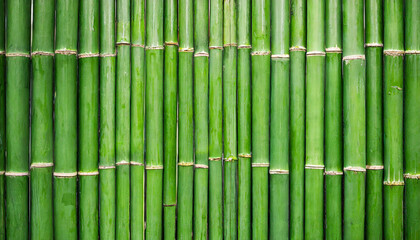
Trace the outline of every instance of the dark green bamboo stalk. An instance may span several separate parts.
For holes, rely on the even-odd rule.
[[[341,4],[341,0],[326,0],[326,69],[325,104],[325,239],[342,239],[342,179],[343,175],[342,162],[342,79],[342,74],[341,70],[342,66],[342,39]]]
[[[31,4],[31,0],[7,0],[7,40],[6,55],[7,59],[6,112],[6,123],[7,127],[6,132],[7,145],[6,184],[6,219],[7,239],[29,239],[29,184],[28,180],[29,170],[29,107],[30,63],[30,48]]]
[[[420,124],[419,120],[420,104],[420,24],[420,2],[413,0],[405,0],[405,7],[406,11],[405,18],[405,82],[406,80],[404,125],[405,133],[405,144],[404,148],[405,152],[405,217],[404,221],[405,227],[405,239],[412,240],[420,238],[420,173]]]
[[[403,239],[403,193],[404,189],[403,168],[403,73],[404,43],[403,14],[404,0],[385,0],[384,5],[384,14],[385,18],[384,25],[384,43],[384,88],[383,92],[384,96],[384,160],[385,164],[384,189],[384,235],[385,239]]]
[[[305,239],[322,239],[324,235],[323,226],[323,191],[324,179],[323,175],[324,169],[324,100],[325,74],[325,4],[325,0],[308,0],[307,25],[307,39],[308,45],[306,75],[307,80],[306,101],[306,150],[305,173]]]
[[[5,76],[6,78],[5,70],[6,72],[5,63],[6,63],[5,58],[5,11],[6,13],[5,4],[5,0],[0,0],[0,239],[3,240],[6,238],[5,219],[5,175],[5,163],[6,159],[5,155],[6,149],[6,104],[5,100],[6,100],[5,86],[6,81]]]
[[[99,158],[99,195],[100,205],[99,219],[100,239],[115,239],[115,214],[116,210],[115,201],[115,114],[115,22],[115,0],[101,0],[100,5],[100,87],[100,135]]]
[[[146,3],[146,31],[147,35],[146,42],[146,144],[146,172],[147,182],[146,189],[147,189],[146,198],[147,213],[146,220],[146,239],[162,239],[162,222],[163,170],[163,92],[164,68],[163,12],[163,0],[150,1]]]
[[[223,66],[223,0],[211,0],[210,5],[210,33],[209,37],[210,59],[209,84],[209,239],[214,240],[218,240],[223,238],[223,184],[222,163],[223,141],[223,134],[222,130],[223,126],[222,100],[223,96],[222,86]]]
[[[79,113],[79,163],[78,167],[80,196],[79,199],[79,239],[98,239],[98,130],[99,70],[99,2],[94,0],[81,0],[80,5],[79,17],[80,15],[79,44]]]
[[[268,239],[268,205],[269,201],[268,194],[269,190],[268,181],[269,155],[269,130],[270,108],[270,0],[252,0],[252,51],[251,55],[252,69],[252,149],[253,153],[252,164],[252,238],[261,240]]]
[[[291,46],[290,51],[290,202],[293,204],[290,204],[290,239],[297,240],[304,240],[304,166],[305,144],[305,72],[301,69],[305,69],[306,35],[306,0],[291,0],[290,4],[291,12],[290,20],[291,24],[290,35]]]
[[[344,239],[364,239],[365,207],[366,142],[366,96],[365,65],[363,23],[363,0],[343,0],[343,76],[343,97],[344,153],[344,212],[343,231]]]
[[[52,183],[53,151],[53,74],[54,52],[54,26],[55,0],[36,0],[33,4],[33,10],[34,14],[33,23],[32,62],[33,83],[32,83],[31,140],[31,239],[37,239],[42,240],[53,239],[53,208],[52,201],[53,187]]]
[[[194,239],[199,239],[206,240],[208,233],[207,229],[208,221],[208,158],[209,154],[208,127],[209,97],[208,93],[209,71],[209,53],[208,24],[209,4],[208,0],[194,0],[194,98],[195,154],[194,195]]]
[[[131,239],[136,240],[142,240],[144,236],[144,130],[145,108],[145,51],[144,47],[145,41],[145,0],[131,0],[131,39],[132,43],[131,48],[131,116],[130,153],[131,165],[130,169],[131,199],[130,205],[131,209],[130,215],[131,225]]]
[[[366,41],[365,45],[366,49],[366,105],[367,109],[366,113],[367,141],[366,190],[366,238],[371,239],[383,239],[383,188],[382,184],[383,180],[383,137],[382,106],[382,75],[383,69],[382,67],[383,59],[382,55],[383,51],[383,0],[368,0],[365,7]]]
[[[270,239],[289,239],[289,40],[289,0],[273,1],[271,9],[271,47],[272,51],[271,60],[271,103],[270,138],[270,214]]]
[[[56,34],[55,79],[55,121],[54,125],[55,129],[54,150],[55,163],[54,174],[54,238],[59,240],[72,239],[77,239],[78,235],[77,226],[77,212],[76,208],[77,204],[77,67],[78,17],[78,1],[70,0],[56,0]]]
[[[164,224],[164,239],[168,240],[172,240],[176,238],[176,191],[177,187],[176,185],[177,135],[177,94],[178,48],[178,25],[177,6],[178,2],[174,0],[165,0],[165,11],[164,20],[165,24],[164,31],[165,48],[164,87],[164,186],[163,190]]]

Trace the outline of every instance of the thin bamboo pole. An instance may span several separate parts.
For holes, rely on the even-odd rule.
[[[6,186],[6,219],[7,239],[29,239],[29,184],[28,180],[29,170],[29,112],[30,60],[30,48],[31,4],[31,0],[9,0],[7,3],[7,39],[6,56],[7,60],[6,95],[6,137],[7,141]]]
[[[364,239],[365,205],[366,143],[366,100],[365,95],[366,91],[365,70],[364,39],[363,28],[363,0],[343,0],[343,76],[343,97],[344,151],[344,204],[343,231],[344,239]]]
[[[382,76],[383,70],[382,66],[383,60],[382,54],[383,52],[383,0],[368,0],[365,7],[366,41],[365,48],[366,46],[366,105],[367,109],[366,113],[367,141],[366,149],[367,147],[366,186],[366,238],[371,239],[382,239],[383,237],[383,139],[382,100]]]
[[[404,148],[405,152],[405,217],[404,221],[405,225],[405,239],[412,240],[420,238],[420,207],[418,203],[420,202],[420,150],[420,126],[419,122],[420,102],[420,24],[420,2],[413,0],[405,0],[405,7],[406,11],[405,18],[405,82],[406,80],[404,125],[405,133],[405,144]]]
[[[3,240],[6,238],[5,207],[5,167],[6,155],[5,157],[6,149],[6,101],[5,103],[6,97],[5,89],[6,85],[6,72],[5,63],[6,65],[5,52],[5,0],[0,0],[0,239]]]
[[[54,45],[54,26],[55,0],[36,0],[33,4],[33,13],[34,11],[33,24],[32,59],[32,71],[33,75],[32,90],[31,147],[31,239],[53,239],[53,207],[52,203],[53,187],[52,183],[53,151],[53,79]]]
[[[342,153],[342,80],[342,43],[341,0],[326,0],[326,7],[326,73],[325,96],[325,239],[342,239],[342,180],[343,176]]]
[[[144,150],[145,146],[144,139],[145,103],[145,16],[145,0],[131,0],[131,63],[131,110],[130,159],[130,170],[131,200],[130,204],[131,210],[130,214],[131,228],[131,239],[136,240],[142,240],[144,237]]]
[[[54,128],[55,126],[54,153],[55,160],[54,167],[54,238],[62,240],[67,239],[77,239],[78,235],[77,226],[77,127],[77,68],[78,18],[78,1],[70,0],[58,0],[56,3],[56,52],[55,61],[55,109],[54,113],[55,119]]]
[[[271,9],[271,48],[272,52],[271,59],[271,103],[270,112],[271,116],[270,125],[270,190],[270,229],[269,231],[270,239],[289,239],[289,88],[289,43],[290,39],[289,34],[289,0],[281,0],[277,1],[273,1]]]
[[[269,155],[269,130],[270,108],[270,0],[252,0],[252,51],[251,55],[252,71],[252,148],[253,152],[252,165],[252,238],[261,240],[268,239],[268,207],[269,199],[268,194],[269,190],[268,181]]]

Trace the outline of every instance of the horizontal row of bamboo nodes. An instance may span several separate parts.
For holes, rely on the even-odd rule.
[[[420,0],[73,0],[0,0],[0,239],[18,240],[79,239],[253,239],[257,240],[272,239],[420,239]]]

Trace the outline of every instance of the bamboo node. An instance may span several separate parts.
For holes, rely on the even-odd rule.
[[[175,204],[163,204],[163,207],[170,207],[177,206],[176,202]]]
[[[31,56],[30,54],[22,53],[6,53],[6,57],[23,57],[30,58]]]
[[[251,166],[254,167],[269,167],[269,163],[252,163]]]
[[[128,161],[119,161],[121,162],[116,162],[116,166],[125,165],[130,165],[130,162]]]
[[[329,47],[331,48],[326,48],[325,51],[327,53],[342,53],[342,49],[338,47]]]
[[[145,46],[141,44],[131,44],[131,47],[138,47],[145,48]]]
[[[109,165],[111,166],[99,166],[99,168],[98,166],[99,170],[114,169],[115,169],[115,166],[113,165]]]
[[[164,43],[166,47],[167,46],[178,46],[178,42],[174,42],[168,41]]]
[[[65,173],[55,172],[53,173],[54,177],[64,178],[68,178],[75,177],[77,176],[77,172]]]
[[[288,59],[289,58],[289,54],[274,54],[270,56],[272,57],[270,58],[275,59],[280,59],[284,58]]]
[[[178,52],[194,52],[194,48],[180,48],[179,47]]]
[[[148,170],[162,170],[163,168],[163,166],[161,165],[146,165],[145,169]]]
[[[88,58],[99,57],[100,54],[98,53],[83,53],[81,54],[80,55],[79,53],[78,58]]]
[[[36,52],[32,52],[31,55],[32,56],[37,56],[35,55],[44,56],[54,56],[54,53],[52,52],[38,51],[34,51]]]
[[[116,55],[116,53],[104,53],[99,55],[101,57],[115,57]]]
[[[4,175],[5,173],[5,171],[0,171],[0,175]]]
[[[68,55],[77,55],[77,51],[71,50],[61,49],[63,50],[57,50],[56,49],[55,54]]]
[[[365,47],[383,47],[383,44],[381,43],[367,43],[366,42]]]
[[[324,175],[329,175],[333,176],[338,175],[343,175],[343,172],[341,171],[326,171],[325,170]]]
[[[252,158],[252,154],[238,154],[238,157],[243,158]]]
[[[237,158],[235,157],[231,157],[227,158],[224,158],[224,161],[227,162],[231,162],[237,160]]]
[[[289,174],[289,170],[274,169],[270,169],[272,170],[269,170],[269,174],[278,174],[285,175]]]
[[[250,45],[238,45],[238,49],[250,49],[253,47]]]
[[[195,168],[208,169],[209,168],[208,165],[202,164],[195,164],[195,166],[194,164]]]
[[[384,50],[383,53],[386,56],[390,56],[395,57],[404,56],[405,51],[403,50]]]
[[[403,181],[384,181],[383,184],[387,186],[403,186],[405,185]]]
[[[5,51],[0,51],[0,55],[5,55]]]
[[[198,52],[194,54],[194,57],[209,57],[209,53],[205,52]]]
[[[209,46],[209,49],[216,49],[223,50],[223,47],[221,46]]]
[[[162,46],[146,46],[145,49],[148,50],[164,50],[164,47]]]
[[[144,164],[140,162],[132,161],[129,163],[132,165],[140,166],[144,166]]]
[[[365,55],[351,55],[343,57],[343,61],[356,60],[365,60]]]
[[[310,51],[306,53],[306,56],[325,56],[326,54],[325,52],[321,51]]]
[[[402,91],[403,89],[401,87],[397,86],[392,86],[390,87],[398,90],[398,91]]]
[[[270,55],[271,53],[271,51],[253,51],[255,52],[251,52],[251,56],[261,56]]]
[[[29,172],[16,172],[6,171],[5,174],[5,176],[17,177],[22,176],[29,176]]]
[[[221,159],[221,157],[209,157],[209,159],[207,160],[212,161],[220,161]]]
[[[406,53],[404,54],[409,55],[415,55],[420,54],[420,50],[408,50],[404,52]]]
[[[289,51],[306,51],[306,48],[302,46],[296,46],[289,48]]]
[[[99,175],[99,172],[98,171],[86,172],[79,171],[78,174],[80,176],[94,176]]]
[[[178,166],[194,166],[194,163],[192,162],[180,162],[179,161]]]
[[[55,165],[52,163],[32,163],[30,167],[30,169],[35,168],[43,168],[52,167]]]
[[[323,170],[325,168],[324,165],[318,165],[306,164],[305,167],[305,169],[312,169]]]
[[[383,170],[384,168],[384,166],[382,165],[366,165],[366,169],[369,170]]]
[[[403,177],[410,179],[420,179],[420,174],[413,174],[407,173],[403,175],[405,176]]]
[[[357,167],[349,166],[347,167],[346,167],[342,170],[346,171],[361,172],[366,172],[366,168],[361,167]]]
[[[129,46],[132,45],[128,42],[118,42],[117,41],[116,46]]]
[[[228,44],[224,44],[224,47],[237,47],[237,43],[226,43]]]

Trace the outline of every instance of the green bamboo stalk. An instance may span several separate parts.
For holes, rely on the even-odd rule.
[[[270,239],[289,239],[289,66],[289,11],[289,0],[282,0],[278,1],[273,1],[271,9],[271,47],[272,51],[271,60],[271,107],[270,112],[271,116],[270,125],[270,212]]]
[[[269,153],[269,130],[270,108],[270,0],[252,0],[252,51],[251,55],[252,71],[252,147],[253,151],[252,166],[252,238],[261,240],[268,239],[268,205],[269,201],[268,194],[269,190],[268,181]]]
[[[4,177],[5,169],[5,165],[6,157],[5,159],[6,145],[6,102],[5,85],[6,77],[5,70],[6,72],[5,63],[6,63],[5,58],[5,0],[0,0],[0,239],[3,240],[6,238],[5,219],[5,175]]]
[[[145,0],[131,0],[131,39],[132,43],[131,48],[131,116],[130,153],[131,165],[130,169],[131,199],[130,205],[131,209],[130,215],[131,225],[131,239],[136,240],[142,240],[144,236],[144,130],[145,108],[145,51],[144,47],[145,43]]]
[[[178,59],[178,30],[177,1],[173,0],[165,0],[165,11],[164,20],[165,24],[164,29],[165,52],[164,83],[164,182],[163,193],[164,221],[164,239],[168,240],[172,240],[176,238],[176,184],[177,136],[177,81]]]
[[[98,239],[98,137],[98,125],[99,73],[99,2],[94,0],[80,0],[79,47],[79,130],[79,163],[78,167],[80,196],[79,199],[79,239]]]
[[[100,205],[99,219],[100,239],[115,239],[115,214],[116,210],[115,201],[115,70],[115,16],[115,0],[101,0],[100,5],[100,87],[100,135],[99,158],[99,207]]]
[[[324,167],[324,98],[325,76],[325,13],[325,0],[308,0],[307,5],[308,10],[307,15],[307,39],[308,45],[306,75],[307,80],[306,101],[306,150],[305,173],[305,239],[322,239],[324,235],[323,226],[323,191],[324,179],[323,175]]]
[[[209,53],[208,24],[209,4],[208,0],[195,0],[194,3],[194,87],[194,98],[195,154],[194,195],[194,239],[199,239],[206,240],[208,233],[207,229],[208,221],[208,153],[209,147],[208,135],[209,97],[208,92],[209,72]]]
[[[179,2],[179,45],[179,67],[178,71],[179,77],[179,84],[178,88],[179,94],[179,114],[178,127],[179,131],[178,174],[178,190],[177,201],[178,205],[177,224],[177,240],[192,239],[193,225],[193,170],[194,161],[193,138],[193,51],[193,0],[180,0]]]
[[[382,67],[383,59],[382,55],[383,51],[383,0],[368,0],[365,7],[366,41],[366,79],[367,83],[366,88],[366,104],[367,110],[366,112],[367,142],[366,190],[366,238],[371,239],[383,239],[383,188],[382,184],[383,180],[383,137],[382,106],[382,75],[383,69]]]
[[[420,127],[418,115],[420,111],[420,46],[420,2],[411,0],[405,0],[405,7],[406,11],[405,18],[405,82],[406,80],[404,125],[405,133],[405,182],[406,186],[405,191],[405,217],[404,221],[405,225],[405,239],[412,240],[420,238],[420,207],[418,203],[420,202],[420,142]]]
[[[365,65],[363,23],[363,0],[343,0],[343,76],[343,97],[344,155],[344,210],[343,233],[344,239],[364,239],[365,206],[366,144],[366,96]]]
[[[223,184],[222,163],[223,141],[223,131],[222,133],[223,123],[222,101],[223,95],[222,87],[223,65],[223,0],[211,0],[210,5],[210,33],[209,37],[210,59],[209,84],[209,201],[209,239],[214,240],[218,240],[223,238]]]
[[[31,0],[8,0],[7,5],[7,40],[6,55],[7,59],[6,112],[6,123],[7,127],[6,131],[7,147],[6,182],[6,219],[7,239],[29,239],[29,184],[28,180],[29,170],[29,113],[30,53]]]
[[[290,51],[290,202],[294,204],[290,204],[290,238],[294,240],[304,240],[304,165],[305,143],[305,72],[301,69],[305,69],[306,35],[306,0],[291,0],[290,33],[291,46]]]
[[[162,191],[163,175],[163,104],[164,56],[163,51],[164,47],[163,32],[163,0],[150,1],[146,3],[146,32],[148,37],[146,39],[146,144],[146,170],[147,174],[146,187],[147,191],[146,196],[147,215],[146,218],[146,239],[162,239],[162,199],[163,193]]]
[[[31,239],[53,239],[53,209],[52,201],[53,187],[52,183],[53,151],[53,72],[54,50],[54,26],[55,0],[36,0],[33,4],[33,9],[34,13],[33,22],[32,61],[32,66],[33,80],[32,87],[31,150]]]
[[[325,239],[342,239],[342,179],[343,175],[342,162],[342,77],[341,69],[342,65],[342,39],[341,4],[341,0],[326,0],[326,69],[325,104]]]
[[[77,67],[78,17],[78,1],[70,0],[58,0],[56,3],[56,34],[55,79],[55,124],[54,155],[55,159],[54,168],[54,238],[59,240],[70,239],[77,239],[78,235],[77,226],[77,133]]]

